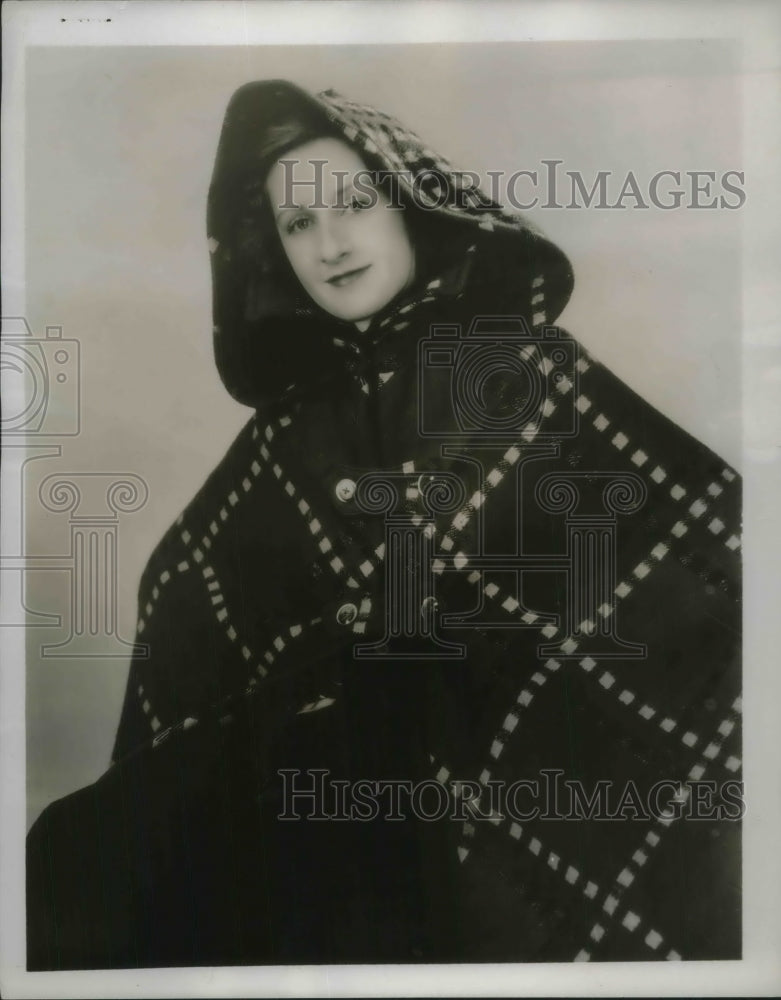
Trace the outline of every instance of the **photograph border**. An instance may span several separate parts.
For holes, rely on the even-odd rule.
[[[397,2],[211,3],[104,3],[90,2],[24,4],[12,1],[3,5],[3,206],[2,265],[5,316],[26,316],[24,226],[25,50],[36,45],[189,45],[352,44],[533,40],[707,37],[738,40],[741,44],[743,151],[740,166],[745,169],[747,199],[742,215],[744,547],[745,631],[743,650],[747,814],[744,823],[744,957],[740,962],[626,963],[522,965],[266,967],[27,973],[24,956],[25,725],[24,629],[5,629],[0,637],[4,667],[0,676],[0,813],[2,817],[0,871],[0,987],[4,996],[461,995],[682,995],[773,994],[781,985],[781,962],[774,947],[781,934],[781,860],[776,849],[781,820],[781,754],[777,749],[776,707],[781,691],[775,661],[781,638],[777,612],[781,599],[778,570],[781,554],[777,524],[781,430],[778,397],[781,345],[777,305],[781,288],[779,163],[781,138],[781,8],[767,0],[727,4],[588,0],[584,3],[486,2],[477,7],[466,0],[401,0]],[[19,498],[2,478],[2,550],[20,531]]]

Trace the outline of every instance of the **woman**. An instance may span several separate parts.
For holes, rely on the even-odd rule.
[[[739,477],[716,456],[651,408],[553,324],[572,293],[571,267],[558,247],[488,199],[393,119],[328,92],[313,97],[287,82],[250,83],[235,94],[226,113],[209,198],[216,360],[227,389],[256,413],[150,559],[140,586],[138,638],[149,650],[132,664],[111,770],[97,785],[46,810],[30,837],[31,967],[262,962],[498,961],[739,957],[740,947],[736,789],[709,800],[709,816],[686,819],[706,769],[720,791],[739,769]],[[68,810],[81,809],[78,844],[67,838]],[[93,817],[121,816],[114,836]],[[89,914],[76,925],[62,918],[63,908]],[[41,874],[44,852],[57,876]]]

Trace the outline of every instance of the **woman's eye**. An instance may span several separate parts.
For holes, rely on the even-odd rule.
[[[287,233],[291,235],[306,230],[311,224],[311,219],[307,216],[299,216],[289,222],[286,228]]]
[[[348,206],[351,211],[359,211],[368,208],[370,204],[368,200],[357,195],[353,195],[351,198]]]

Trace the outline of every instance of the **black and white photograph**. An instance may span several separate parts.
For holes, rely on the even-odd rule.
[[[779,386],[779,101],[781,13],[775,5],[634,3],[52,3],[4,5],[2,615],[2,975],[4,996],[299,995],[643,995],[773,994],[780,985],[777,680]]]

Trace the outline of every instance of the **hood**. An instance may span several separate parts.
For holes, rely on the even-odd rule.
[[[564,254],[520,215],[509,212],[472,186],[469,176],[459,172],[396,119],[373,108],[350,101],[330,89],[315,96],[284,80],[247,83],[232,96],[224,118],[208,197],[207,226],[213,288],[214,351],[218,370],[228,391],[239,401],[255,408],[327,381],[343,363],[343,353],[334,350],[334,337],[356,336],[355,326],[336,319],[315,306],[292,275],[263,204],[264,167],[258,152],[271,130],[296,117],[350,143],[371,169],[397,171],[401,197],[426,205],[427,222],[435,222],[436,241],[458,258],[469,257],[469,266],[451,258],[447,279],[435,282],[443,295],[463,297],[477,310],[524,316],[532,327],[553,322],[567,303],[573,287],[572,267]],[[367,334],[383,325],[376,316]]]

